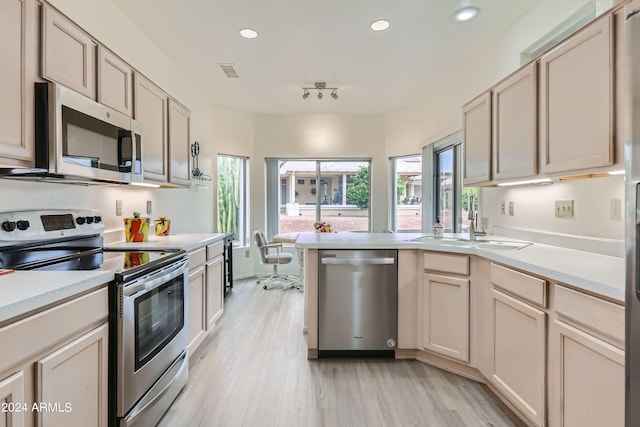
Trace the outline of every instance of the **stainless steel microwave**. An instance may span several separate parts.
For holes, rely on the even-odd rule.
[[[76,179],[100,182],[131,183],[142,182],[142,133],[139,123],[122,113],[92,100],[66,87],[53,83],[36,83],[35,92],[35,167],[59,178],[72,180]]]

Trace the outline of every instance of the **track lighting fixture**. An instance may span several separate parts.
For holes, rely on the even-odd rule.
[[[302,98],[307,99],[310,95],[310,90],[317,90],[318,92],[317,97],[319,100],[323,99],[324,93],[323,95],[323,90],[331,90],[331,97],[334,99],[338,99],[337,88],[326,87],[326,82],[316,82],[314,87],[303,87],[303,93]]]

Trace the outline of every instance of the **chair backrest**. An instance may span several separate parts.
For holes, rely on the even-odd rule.
[[[262,263],[267,263],[266,257],[268,250],[265,246],[268,242],[265,234],[263,230],[257,230],[253,232],[254,236],[254,239],[258,250],[260,255],[260,259]]]

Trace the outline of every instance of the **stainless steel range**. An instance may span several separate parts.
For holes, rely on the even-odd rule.
[[[114,272],[115,279],[110,285],[110,371],[109,424],[123,426],[154,426],[188,381],[188,343],[187,312],[188,298],[187,259],[185,251],[116,251],[102,250],[104,225],[99,212],[90,210],[36,210],[0,213],[0,267],[27,270],[73,270],[106,269]]]

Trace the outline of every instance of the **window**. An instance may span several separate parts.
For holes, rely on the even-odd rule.
[[[461,132],[457,132],[424,148],[423,153],[423,159],[429,160],[425,167],[425,175],[433,177],[432,187],[433,191],[432,197],[433,203],[430,212],[425,212],[424,220],[429,226],[422,228],[430,233],[432,224],[439,218],[445,232],[467,232],[469,227],[469,196],[474,195],[474,204],[471,208],[474,213],[477,209],[478,203],[478,189],[473,187],[462,187],[462,176],[461,172],[462,164],[461,151],[462,137]]]
[[[370,183],[369,176],[370,160],[348,159],[317,160],[299,159],[266,159],[267,175],[267,230],[268,238],[278,233],[314,231],[313,223],[324,222],[330,224],[331,231],[369,231],[370,227],[369,197]],[[280,182],[280,191],[276,194],[270,189],[276,182]]]
[[[420,232],[422,229],[422,157],[418,155],[413,156],[397,157],[391,159],[391,188],[392,204],[393,208],[391,213],[392,223],[392,230],[396,232]]]
[[[217,160],[218,172],[217,195],[217,231],[220,233],[228,233],[233,235],[234,243],[235,246],[248,246],[248,185],[248,158],[224,155],[218,155]]]

